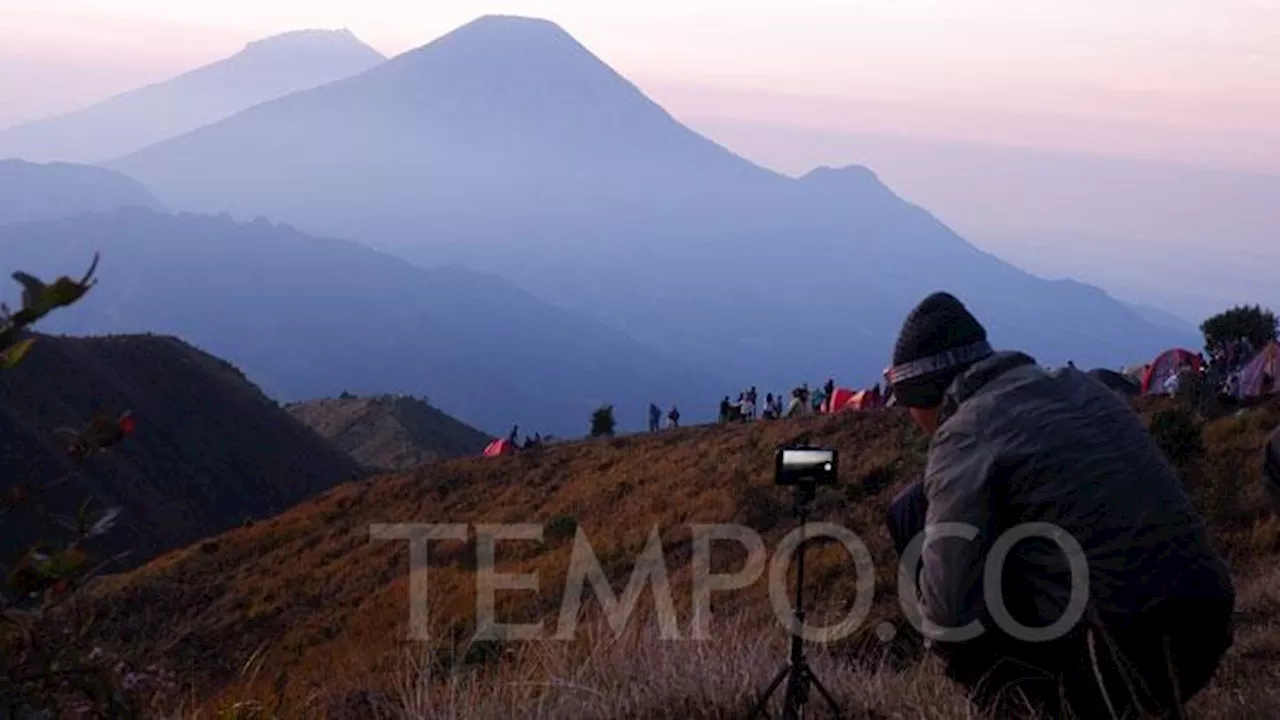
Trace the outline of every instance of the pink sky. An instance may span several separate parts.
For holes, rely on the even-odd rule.
[[[290,29],[346,27],[388,55],[416,47],[481,14],[496,12],[544,17],[557,22],[682,118],[735,120],[857,132],[894,132],[1070,148],[1280,171],[1280,0],[776,0],[768,4],[723,0],[528,0],[521,2],[366,0],[7,0],[0,7],[0,125],[60,112],[233,53],[247,41]]]

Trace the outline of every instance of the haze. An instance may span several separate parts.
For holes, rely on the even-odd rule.
[[[1131,153],[1267,169],[1280,169],[1280,4],[1270,0],[1135,0],[1121,4],[1099,0],[809,0],[747,4],[725,0],[587,2],[566,0],[510,2],[434,2],[313,0],[186,2],[159,0],[9,0],[0,7],[0,61],[26,70],[0,73],[0,125],[59,112],[229,54],[249,40],[302,27],[346,27],[389,56],[417,46],[481,14],[506,12],[552,18],[683,117],[747,120],[843,131],[892,131]]]

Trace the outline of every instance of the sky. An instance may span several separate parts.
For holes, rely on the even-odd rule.
[[[0,0],[0,126],[55,114],[229,55],[251,40],[298,28],[347,28],[389,56],[417,47],[482,14],[499,13],[535,16],[554,20],[683,120],[726,120],[831,131],[908,134],[1118,154],[1280,172],[1280,0],[773,0],[530,0],[523,2],[348,0]]]

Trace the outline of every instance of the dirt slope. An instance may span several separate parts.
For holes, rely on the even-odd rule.
[[[285,407],[292,415],[347,453],[363,467],[385,471],[406,470],[440,459],[480,454],[491,438],[482,432],[411,396],[380,395],[375,397],[340,397],[290,404]]]
[[[160,552],[221,532],[250,518],[272,515],[357,474],[355,463],[268,399],[233,366],[169,336],[136,335],[89,338],[38,337],[32,351],[17,368],[0,373],[0,491],[18,483],[40,484],[66,474],[69,465],[61,446],[51,433],[59,427],[81,428],[98,409],[114,416],[130,408],[137,421],[135,433],[110,453],[96,456],[68,484],[47,496],[45,506],[55,513],[68,513],[87,496],[99,506],[122,506],[120,525],[103,539],[104,551],[127,549],[132,553],[126,564],[137,564]],[[0,557],[10,558],[35,537],[48,537],[48,525],[30,508],[6,515],[0,528]]]
[[[537,523],[544,526],[544,542],[499,542],[501,572],[538,571],[538,590],[499,592],[500,621],[542,620],[554,631],[575,524],[584,531],[618,592],[653,527],[660,529],[682,634],[689,631],[690,522],[741,523],[761,531],[770,549],[792,525],[789,493],[772,485],[773,448],[800,437],[841,450],[840,485],[819,491],[813,519],[835,521],[859,533],[875,561],[875,602],[864,628],[830,650],[843,657],[863,657],[883,620],[905,629],[895,603],[896,563],[880,519],[893,493],[921,471],[925,441],[899,412],[822,417],[725,428],[706,427],[554,447],[535,455],[446,461],[412,472],[343,485],[271,519],[166,556],[127,575],[105,579],[75,611],[94,616],[93,640],[139,665],[160,660],[203,698],[221,702],[257,694],[297,702],[387,688],[402,680],[405,653],[441,662],[460,647],[493,661],[521,651],[499,645],[467,645],[474,629],[475,542],[433,541],[428,579],[431,640],[425,645],[409,640],[409,543],[370,539],[371,525],[382,523]],[[1280,529],[1261,507],[1256,456],[1266,430],[1280,422],[1280,407],[1270,406],[1203,427],[1206,453],[1185,462],[1186,481],[1202,505],[1228,493],[1233,500],[1212,511],[1215,533],[1245,582],[1276,550]],[[845,614],[857,594],[855,573],[843,548],[829,541],[811,552],[807,583],[813,604],[810,623]],[[1252,676],[1280,677],[1275,654],[1233,654],[1220,685],[1242,703]],[[769,616],[764,580],[716,600],[714,612]],[[918,655],[918,647],[904,631],[890,647],[900,658]],[[741,562],[734,552],[715,554],[717,572]],[[653,600],[646,590],[638,604],[652,610]],[[766,625],[769,638],[782,632],[776,625]],[[259,670],[244,672],[249,658]]]

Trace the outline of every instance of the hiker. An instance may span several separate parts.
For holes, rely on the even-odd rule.
[[[775,417],[773,405],[774,403],[774,397],[772,393],[766,393],[765,404],[761,417],[765,420],[773,419]]]
[[[660,427],[661,414],[662,414],[660,409],[656,404],[651,403],[648,410],[649,432],[653,433],[658,431]]]
[[[747,393],[746,399],[748,403],[747,419],[754,420],[758,400],[758,396],[756,387],[752,386]]]
[[[731,405],[728,394],[721,399],[719,407],[719,423],[723,424],[729,421],[730,414],[730,407]]]
[[[813,412],[818,413],[822,412],[824,403],[826,398],[822,389],[818,389],[813,393],[812,402],[812,408]]]
[[[828,378],[822,389],[824,396],[829,399],[833,396],[835,387],[834,380],[833,378]]]
[[[929,538],[915,568],[915,601],[928,624],[932,650],[943,659],[948,676],[966,688],[974,705],[1001,718],[1017,715],[1028,707],[1048,717],[1131,718],[1138,709],[1160,716],[1177,709],[1206,685],[1233,639],[1231,619],[1235,594],[1227,566],[1210,546],[1204,521],[1191,505],[1173,468],[1126,401],[1079,372],[1046,372],[1022,352],[993,352],[983,327],[954,296],[940,292],[928,297],[905,318],[886,376],[898,401],[930,439],[923,481],[907,488],[893,501],[886,521],[900,556],[929,526],[940,536]],[[1053,541],[1037,535],[1001,549],[1000,565],[987,566],[994,543],[1011,541],[1010,529],[1040,522],[1060,533]],[[1031,639],[1023,632],[1049,627],[1067,615],[1062,632]],[[1076,571],[1087,577],[1087,592],[1073,598]],[[984,572],[1002,568],[993,592],[986,589]],[[956,636],[976,619],[982,624],[975,635]],[[972,539],[951,536],[955,528],[977,530]]]
[[[1280,513],[1280,426],[1271,433],[1263,452],[1264,485],[1271,500],[1275,512]]]
[[[518,424],[513,426],[508,437],[508,441],[510,445],[514,447],[517,445],[518,429]]]
[[[669,423],[671,428],[679,428],[679,422],[680,414],[677,407],[674,404],[668,414]]]
[[[741,420],[745,422],[754,419],[755,413],[755,407],[753,395],[753,391],[748,392],[740,406]]]

